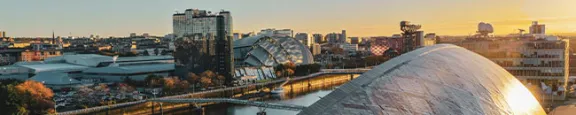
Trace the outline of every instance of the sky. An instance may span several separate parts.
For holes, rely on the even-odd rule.
[[[348,36],[388,36],[399,33],[399,22],[405,20],[422,25],[422,30],[428,33],[436,33],[440,35],[467,35],[474,34],[480,21],[490,23],[495,27],[495,34],[502,34],[517,33],[519,28],[527,30],[532,21],[539,21],[547,26],[547,33],[576,33],[576,6],[576,0],[0,0],[0,31],[6,31],[8,36],[15,37],[28,37],[51,36],[53,31],[59,36],[88,36],[92,34],[104,37],[113,36],[127,36],[131,33],[145,33],[162,36],[172,32],[172,14],[191,8],[203,9],[215,12],[223,9],[232,12],[234,32],[256,32],[265,28],[289,28],[297,32],[326,34],[346,29]]]

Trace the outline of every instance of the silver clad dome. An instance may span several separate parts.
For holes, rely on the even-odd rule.
[[[309,107],[298,113],[304,115],[368,115],[372,114],[381,115],[427,114],[444,115],[498,115],[507,114],[536,115],[545,114],[544,110],[528,90],[513,76],[501,67],[489,60],[483,57],[458,46],[443,44],[418,49],[397,57],[380,65],[338,88]]]
[[[274,66],[278,64],[284,64],[282,63],[292,62],[296,64],[310,64],[314,63],[312,55],[308,48],[304,45],[293,38],[287,37],[272,37],[268,36],[258,35],[234,41],[234,50],[236,65],[262,66]]]

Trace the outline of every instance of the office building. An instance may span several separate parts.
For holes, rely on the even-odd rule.
[[[356,53],[358,50],[358,44],[342,43],[340,44],[340,48],[341,48],[349,55],[356,55]]]
[[[307,46],[308,47],[312,46],[311,45],[311,41],[310,38],[307,33],[297,33],[294,38],[299,41],[303,44]]]
[[[349,37],[349,41],[347,41],[348,43],[355,44],[360,44],[360,42],[359,37]]]
[[[188,9],[183,13],[177,13],[172,16],[173,20],[173,32],[176,37],[182,37],[187,35],[189,36],[197,33],[201,33],[204,35],[209,33],[215,35],[217,30],[216,27],[216,17],[220,16],[224,17],[224,25],[225,31],[227,36],[232,36],[232,28],[233,26],[232,17],[229,11],[221,11],[216,14],[212,14],[211,12],[204,10],[192,9]]]
[[[17,62],[22,61],[22,57],[21,57],[23,53],[26,49],[20,48],[8,48],[6,49],[0,50],[0,66],[4,66],[13,64]]]
[[[129,37],[136,37],[138,35],[135,33],[130,33]]]
[[[557,37],[549,36],[545,38],[523,36],[523,38],[509,37],[490,40],[486,39],[485,40],[471,39],[456,44],[483,56],[502,66],[518,79],[525,83],[543,87],[543,84],[553,89],[558,89],[562,88],[567,89],[569,72],[569,39],[558,39]],[[549,92],[543,92],[546,94],[545,99],[561,100],[565,99],[566,92],[562,92],[557,90],[549,90]]]
[[[317,55],[321,54],[321,45],[317,43],[314,43],[311,49],[312,49],[312,55],[316,56]]]
[[[336,44],[340,43],[340,42],[342,35],[339,33],[330,33],[326,35],[325,38],[328,43],[332,44]]]
[[[537,34],[544,35],[546,31],[545,30],[545,25],[543,24],[538,24],[538,22],[537,21],[533,21],[531,26],[529,28],[530,31],[528,32],[531,34]]]
[[[315,44],[316,43],[321,43],[325,41],[324,38],[325,37],[321,34],[313,34],[312,36]]]
[[[293,30],[289,29],[279,29],[279,30],[272,28],[268,28],[270,29],[264,29],[260,31],[257,35],[264,35],[278,37],[288,37],[293,38],[294,36]]]
[[[175,44],[176,50],[174,54],[176,66],[177,67],[176,74],[184,77],[189,72],[193,72],[198,74],[207,70],[210,70],[217,74],[222,75],[226,77],[226,84],[230,84],[233,79],[234,63],[233,48],[232,44],[233,40],[232,35],[232,18],[230,12],[226,11],[221,11],[216,14],[203,10],[193,9],[188,9],[183,13],[173,14],[174,34],[177,38]]]
[[[233,40],[237,40],[241,39],[240,33],[233,33]]]
[[[0,31],[0,38],[8,37],[6,35],[6,32],[4,31]]]
[[[423,47],[435,45],[437,40],[436,38],[436,34],[434,33],[429,33],[427,34],[423,37],[421,38],[420,42],[422,43],[419,45]]]
[[[42,61],[45,59],[62,55],[61,49],[60,45],[56,44],[42,43],[30,43],[31,48],[21,52],[21,59],[18,61],[24,61],[28,62],[35,61]]]
[[[340,42],[338,43],[345,43],[347,41],[347,37],[346,30],[342,30],[341,35],[338,41]]]

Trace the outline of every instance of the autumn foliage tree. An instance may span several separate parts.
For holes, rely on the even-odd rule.
[[[54,112],[52,97],[54,96],[52,90],[44,86],[42,83],[34,81],[29,80],[21,83],[4,84],[0,83],[2,86],[0,89],[0,106],[1,114],[53,114]]]
[[[164,81],[164,88],[169,90],[173,90],[176,86],[175,86],[178,82],[179,84],[179,79],[176,77],[165,77],[163,81]]]
[[[209,70],[208,70],[206,71],[202,73],[201,72],[201,77],[200,81],[202,84],[202,86],[206,88],[212,86],[216,84],[214,84],[215,82],[213,81],[217,81],[213,79],[215,79],[217,75],[211,71]]]
[[[195,89],[197,86],[200,80],[200,76],[199,76],[192,72],[189,72],[187,77],[186,78],[187,81],[193,85],[192,87],[194,92],[195,90]]]
[[[276,72],[276,74],[277,76],[282,77],[286,77],[294,75],[295,71],[294,70],[296,69],[296,65],[294,63],[290,62],[284,64],[280,64],[278,65],[274,68]]]
[[[217,83],[217,85],[224,85],[225,77],[222,75],[217,75],[216,79]]]
[[[210,87],[212,84],[212,80],[211,79],[206,77],[202,77],[200,80],[200,82],[201,82],[203,87],[206,88]]]
[[[185,79],[189,82],[188,83],[194,84],[192,85],[196,86],[200,79],[200,77],[194,73],[193,72],[189,72],[187,78]]]

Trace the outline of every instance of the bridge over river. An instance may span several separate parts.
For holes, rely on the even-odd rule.
[[[191,102],[212,102],[216,103],[221,102],[250,105],[255,106],[269,108],[283,109],[294,110],[300,110],[306,107],[286,104],[272,103],[259,102],[244,100],[239,100],[227,98],[200,99],[184,99],[198,95],[202,95],[225,92],[243,91],[246,89],[253,87],[259,87],[272,86],[280,84],[286,81],[286,79],[278,79],[270,81],[261,83],[250,84],[239,86],[223,88],[192,93],[185,94],[181,95],[168,96],[152,99],[131,102],[115,104],[114,105],[94,107],[85,109],[77,110],[56,113],[59,115],[65,115],[88,114],[113,109],[133,106],[141,104],[152,101],[161,102],[175,102],[180,103]],[[370,70],[366,68],[359,68],[357,69],[323,69],[319,72],[304,76],[292,77],[290,80],[290,82],[300,81],[324,75],[355,74],[361,74]]]

